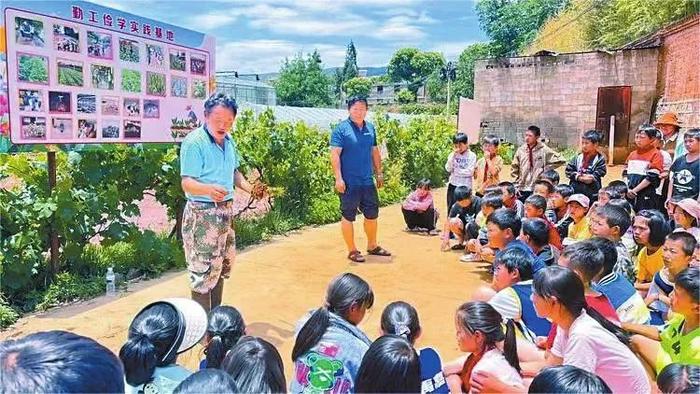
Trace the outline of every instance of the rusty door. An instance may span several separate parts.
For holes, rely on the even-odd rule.
[[[596,118],[596,129],[603,132],[603,141],[601,144],[607,153],[610,142],[609,140],[610,134],[610,120],[611,116],[615,115],[614,156],[614,163],[619,163],[624,162],[629,151],[630,114],[631,112],[631,86],[612,86],[608,87],[598,87]]]

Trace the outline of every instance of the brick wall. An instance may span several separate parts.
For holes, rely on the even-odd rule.
[[[584,130],[595,127],[598,88],[606,86],[632,86],[631,128],[648,121],[656,95],[658,62],[658,48],[620,51],[613,53],[593,52],[553,56],[479,60],[475,66],[475,100],[483,105],[482,119],[488,126],[483,132],[496,134],[514,143],[522,144],[522,133],[530,123],[538,125],[554,147],[578,146],[578,136]]]
[[[679,119],[685,127],[700,127],[700,17],[696,17],[670,29],[663,34],[663,43],[660,51],[659,78],[658,88],[660,100],[656,110],[657,116],[667,111],[674,111],[679,115]]]

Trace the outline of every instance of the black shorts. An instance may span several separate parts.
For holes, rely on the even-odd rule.
[[[375,185],[347,185],[344,193],[340,195],[340,206],[342,217],[349,221],[354,221],[357,213],[361,212],[366,219],[375,219],[378,217],[379,205],[377,190]]]

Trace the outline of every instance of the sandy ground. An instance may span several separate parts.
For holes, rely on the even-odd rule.
[[[347,259],[338,224],[306,229],[274,240],[264,245],[247,249],[238,255],[231,279],[225,283],[223,303],[235,306],[241,311],[248,326],[249,334],[263,337],[278,347],[283,359],[288,378],[292,376],[291,350],[293,345],[293,332],[296,321],[309,310],[322,305],[327,284],[335,276],[343,272],[353,272],[369,282],[375,292],[375,305],[359,327],[372,338],[379,336],[379,321],[383,308],[392,301],[401,300],[411,303],[418,310],[423,330],[418,346],[432,346],[441,353],[443,360],[460,356],[455,341],[454,312],[459,305],[467,300],[473,290],[488,279],[485,264],[459,263],[457,252],[440,252],[440,238],[405,233],[403,219],[398,204],[381,209],[379,243],[394,253],[393,258],[370,258],[363,264],[350,263]],[[66,330],[91,337],[117,352],[126,339],[129,322],[141,308],[152,301],[167,297],[190,296],[184,272],[174,272],[156,280],[135,285],[116,298],[103,297],[21,319],[13,328],[0,334],[0,339],[13,338],[44,330]],[[180,357],[179,362],[194,370],[203,350],[198,346]],[[435,191],[436,207],[444,213],[444,189]],[[360,226],[356,225],[356,238],[362,248],[366,242]],[[611,169],[606,181],[620,178],[621,167]]]

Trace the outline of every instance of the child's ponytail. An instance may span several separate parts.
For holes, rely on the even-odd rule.
[[[389,304],[384,310],[381,317],[381,328],[384,333],[394,335],[400,336],[407,340],[409,343],[414,344],[421,330],[419,319],[416,309],[408,303],[401,301],[397,301]]]
[[[368,283],[358,276],[350,273],[345,273],[333,279],[328,288],[327,292],[325,305],[314,312],[298,333],[292,353],[292,360],[295,361],[301,356],[313,348],[321,339],[327,330],[330,324],[331,312],[347,320],[348,313],[353,306],[358,307],[371,308],[374,301],[374,295]]]
[[[519,362],[517,351],[517,346],[516,331],[515,322],[511,319],[506,320],[506,329],[504,343],[504,356],[511,366],[519,372],[521,372],[521,368]]]
[[[245,324],[239,311],[231,306],[222,306],[215,307],[209,314],[208,319],[207,336],[209,340],[205,350],[207,368],[219,368],[226,354],[238,341],[245,333]]]

